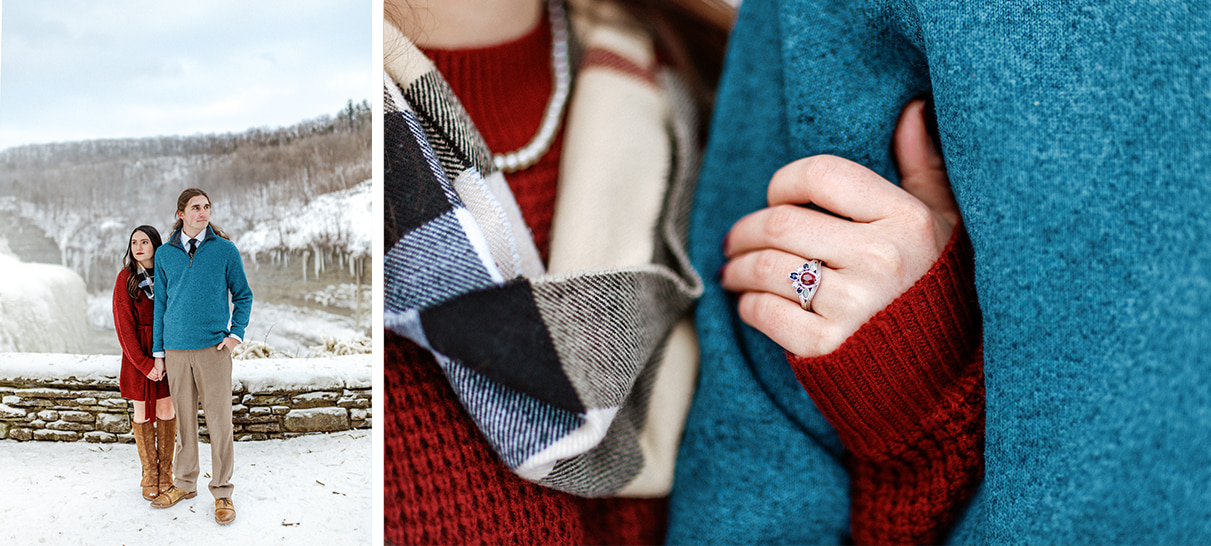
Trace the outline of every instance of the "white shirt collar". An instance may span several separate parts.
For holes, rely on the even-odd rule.
[[[180,232],[180,236],[182,247],[188,250],[189,246],[188,242],[191,238],[185,233],[183,227]],[[199,245],[207,236],[209,226],[208,224],[206,229],[205,227],[199,234],[194,237],[198,240]]]

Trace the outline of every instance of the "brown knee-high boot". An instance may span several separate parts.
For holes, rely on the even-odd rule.
[[[132,428],[142,469],[142,475],[141,484],[143,498],[150,500],[155,499],[159,493],[157,478],[158,467],[156,449],[156,432],[152,422],[132,423]]]
[[[170,488],[173,484],[173,461],[175,449],[177,422],[175,416],[172,420],[158,420],[156,428],[158,463],[158,488],[160,493]]]

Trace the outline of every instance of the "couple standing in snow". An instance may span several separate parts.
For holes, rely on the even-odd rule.
[[[167,508],[195,496],[199,470],[196,409],[201,402],[212,447],[212,477],[209,488],[215,499],[214,518],[220,524],[228,524],[236,518],[230,480],[234,467],[231,386],[232,351],[241,341],[250,316],[253,296],[244,274],[240,253],[224,232],[209,222],[211,204],[206,192],[192,187],[182,192],[177,201],[176,221],[169,239],[162,244],[158,231],[150,225],[139,226],[132,232],[122,269],[118,275],[113,302],[115,325],[123,351],[120,385],[122,396],[135,401],[132,427],[142,467],[142,494],[156,508]],[[177,414],[187,417],[178,423]]]

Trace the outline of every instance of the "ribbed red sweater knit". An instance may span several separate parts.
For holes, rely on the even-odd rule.
[[[407,340],[387,332],[384,370],[386,389],[384,506],[385,538],[393,544],[651,544],[663,542],[667,517],[667,499],[584,499],[523,481],[503,465],[466,413],[430,354]],[[528,143],[539,127],[553,86],[550,62],[551,38],[545,19],[531,32],[516,41],[483,49],[426,51],[468,112],[490,148],[497,153],[518,149]],[[548,152],[531,168],[506,176],[543,259],[547,260],[562,137],[562,129]]]
[[[964,230],[959,225],[939,260],[914,286],[870,320],[833,353],[818,358],[800,358],[788,353],[788,360],[805,389],[839,435],[847,451],[845,461],[851,476],[851,533],[856,544],[940,544],[970,498],[983,475],[984,399],[982,330],[974,284],[972,248]]]

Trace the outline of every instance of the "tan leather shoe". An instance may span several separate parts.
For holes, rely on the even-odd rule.
[[[183,499],[190,499],[196,497],[196,491],[188,492],[178,488],[174,485],[164,492],[151,502],[151,506],[155,508],[167,508],[173,506]]]
[[[225,525],[230,523],[234,520],[236,515],[233,502],[229,497],[215,499],[215,521],[221,525]]]

